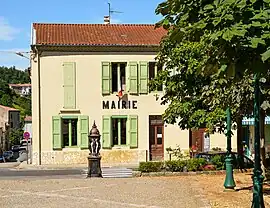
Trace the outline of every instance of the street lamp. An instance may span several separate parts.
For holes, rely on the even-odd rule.
[[[12,53],[25,58],[30,60],[30,57],[29,57],[23,54],[30,54],[30,52],[15,51],[11,51],[5,50],[7,51],[3,50],[0,50],[1,53]]]
[[[23,54],[30,54],[30,52],[26,51],[27,52],[19,51],[10,51],[0,50],[0,53],[10,53],[15,54],[21,57],[25,58],[29,60],[30,60],[32,59],[31,58]],[[31,76],[31,61],[30,62],[30,67],[27,68],[27,70],[30,78]]]
[[[231,134],[232,136],[231,127],[231,111],[230,107],[227,107],[226,111],[227,117],[227,130],[226,134],[227,138],[227,152],[225,160],[226,172],[226,176],[224,184],[225,190],[234,190],[235,185],[236,187],[233,175],[232,153],[231,152]]]
[[[254,145],[255,155],[255,159],[253,179],[253,195],[252,208],[263,208],[265,207],[263,197],[263,180],[264,178],[262,174],[260,152],[260,98],[259,79],[259,75],[257,72],[254,77],[254,126],[254,130],[255,140]]]

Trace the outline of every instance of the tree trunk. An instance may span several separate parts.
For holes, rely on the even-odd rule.
[[[261,157],[261,166],[263,173],[262,173],[264,177],[264,180],[266,180],[265,168],[266,164],[265,153],[265,114],[264,110],[261,109],[260,114],[260,143],[261,147],[260,151]]]

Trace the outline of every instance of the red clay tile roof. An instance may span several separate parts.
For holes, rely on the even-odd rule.
[[[20,111],[17,109],[6,106],[0,105],[0,108],[2,108],[7,111]]]
[[[163,36],[168,32],[162,28],[155,29],[155,24],[54,24],[38,23],[34,23],[33,27],[36,31],[36,44],[47,45],[71,45],[100,46],[158,46]]]
[[[32,121],[32,117],[30,116],[26,116],[24,119],[24,121]]]
[[[24,84],[9,84],[10,87],[24,87],[22,86],[27,87],[31,87],[31,84],[26,84],[28,83]]]

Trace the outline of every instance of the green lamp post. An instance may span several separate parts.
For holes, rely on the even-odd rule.
[[[253,181],[253,195],[252,208],[263,208],[265,207],[263,197],[263,180],[264,178],[262,174],[261,164],[260,151],[260,105],[260,98],[259,79],[259,75],[255,73],[254,80],[254,119],[255,123],[254,124],[254,130],[255,140],[254,145],[255,155],[255,159]]]
[[[226,111],[227,117],[227,134],[226,132],[227,140],[227,152],[225,160],[226,172],[226,176],[224,184],[225,190],[234,190],[235,185],[236,187],[233,175],[233,169],[231,149],[231,134],[232,136],[231,127],[231,111],[230,107],[227,107]]]

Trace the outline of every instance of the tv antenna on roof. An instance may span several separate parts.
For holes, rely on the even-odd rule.
[[[110,24],[111,18],[111,14],[116,13],[122,13],[124,12],[113,10],[111,8],[111,4],[112,3],[108,2],[108,9],[109,15],[108,16],[104,16],[104,23],[106,24]]]

